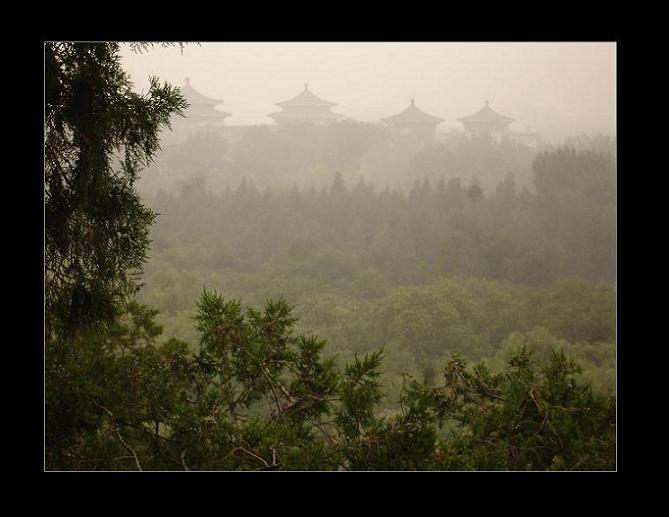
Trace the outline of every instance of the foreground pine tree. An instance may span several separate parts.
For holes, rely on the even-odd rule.
[[[57,447],[63,437],[77,432],[80,425],[90,425],[67,397],[74,381],[68,368],[76,358],[83,334],[115,323],[120,308],[138,289],[137,275],[145,259],[149,241],[148,233],[156,215],[143,205],[134,187],[141,168],[150,162],[159,148],[159,131],[168,125],[170,117],[187,106],[178,90],[153,78],[147,94],[134,93],[128,75],[122,70],[118,43],[45,43],[45,258],[46,440],[47,448]]]

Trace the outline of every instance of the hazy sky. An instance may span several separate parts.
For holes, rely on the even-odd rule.
[[[272,123],[266,114],[280,110],[274,103],[294,97],[303,89],[305,81],[316,95],[339,104],[332,110],[359,120],[372,121],[395,114],[407,107],[411,98],[415,97],[416,105],[428,113],[445,119],[439,129],[462,128],[456,119],[474,113],[489,99],[492,109],[517,119],[510,128],[521,132],[528,127],[553,137],[586,132],[615,133],[615,43],[315,43],[259,42],[255,43],[204,43],[200,46],[188,45],[181,54],[178,48],[159,48],[143,54],[135,54],[127,48],[123,49],[124,64],[139,89],[148,87],[148,75],[154,75],[180,86],[188,76],[193,87],[205,95],[224,100],[217,108],[233,115],[225,121],[228,125]]]

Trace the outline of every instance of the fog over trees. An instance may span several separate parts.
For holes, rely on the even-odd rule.
[[[46,470],[616,470],[616,209],[615,44],[501,43],[268,43],[136,44],[55,42],[45,44]]]

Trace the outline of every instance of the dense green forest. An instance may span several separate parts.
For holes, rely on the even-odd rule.
[[[493,194],[486,196],[476,183],[464,187],[458,178],[431,184],[429,180],[417,180],[409,193],[387,187],[376,193],[374,185],[361,180],[349,188],[338,173],[329,187],[318,190],[293,188],[276,191],[270,187],[260,190],[244,178],[237,187],[218,194],[210,192],[202,179],[186,183],[177,194],[160,191],[150,202],[150,206],[162,215],[152,234],[152,260],[146,271],[169,267],[258,273],[263,267],[327,280],[327,275],[358,283],[370,274],[374,284],[402,285],[428,281],[445,276],[469,276],[490,278],[532,285],[544,285],[566,276],[612,281],[615,273],[615,178],[612,157],[589,151],[559,150],[538,155],[533,164],[535,194],[524,188],[518,193],[511,173],[498,184]]]
[[[204,285],[258,306],[269,298],[284,297],[300,311],[300,328],[311,329],[329,340],[326,352],[344,357],[381,348],[387,351],[386,367],[395,378],[406,372],[431,376],[453,351],[472,359],[497,361],[509,344],[527,342],[540,349],[552,345],[569,348],[585,365],[587,379],[612,391],[615,384],[615,244],[614,165],[609,153],[566,148],[538,155],[534,163],[535,183],[533,194],[526,188],[518,192],[509,174],[488,197],[474,186],[463,187],[458,178],[432,186],[429,180],[417,181],[409,193],[386,188],[379,193],[362,179],[348,188],[338,173],[327,189],[259,189],[244,178],[235,189],[212,194],[201,179],[186,183],[178,193],[159,192],[150,206],[161,215],[152,232],[151,258],[145,268],[145,285],[139,299],[162,310],[159,318],[170,334],[193,342],[198,337],[192,323],[196,299]]]
[[[183,144],[159,150],[160,134],[186,105],[178,90],[153,78],[149,92],[137,95],[121,66],[118,44],[46,44],[46,205],[46,469],[52,470],[615,470],[616,427],[615,152],[611,138],[578,136],[553,148],[533,149],[488,139],[457,136],[420,148],[403,146],[377,125],[345,121],[318,130],[253,128],[234,146],[211,134],[196,135]],[[143,197],[136,189],[141,176]]]

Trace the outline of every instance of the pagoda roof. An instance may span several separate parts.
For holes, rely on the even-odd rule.
[[[489,102],[485,101],[484,107],[480,110],[472,115],[456,119],[461,122],[469,122],[490,123],[494,122],[499,123],[509,123],[514,121],[516,119],[509,117],[507,117],[496,112],[489,106]]]
[[[402,123],[437,124],[443,121],[444,119],[427,114],[415,106],[415,100],[411,98],[411,104],[403,111],[396,115],[380,119],[385,122],[393,124]]]
[[[304,85],[305,89],[295,97],[286,101],[276,103],[277,106],[283,107],[326,106],[330,107],[338,105],[336,103],[330,102],[322,99],[313,94],[309,89],[309,85],[305,83]]]
[[[185,85],[180,88],[181,92],[186,99],[190,104],[202,104],[215,105],[220,104],[224,101],[208,97],[202,94],[196,90],[190,85],[190,81],[188,77],[185,80]]]

